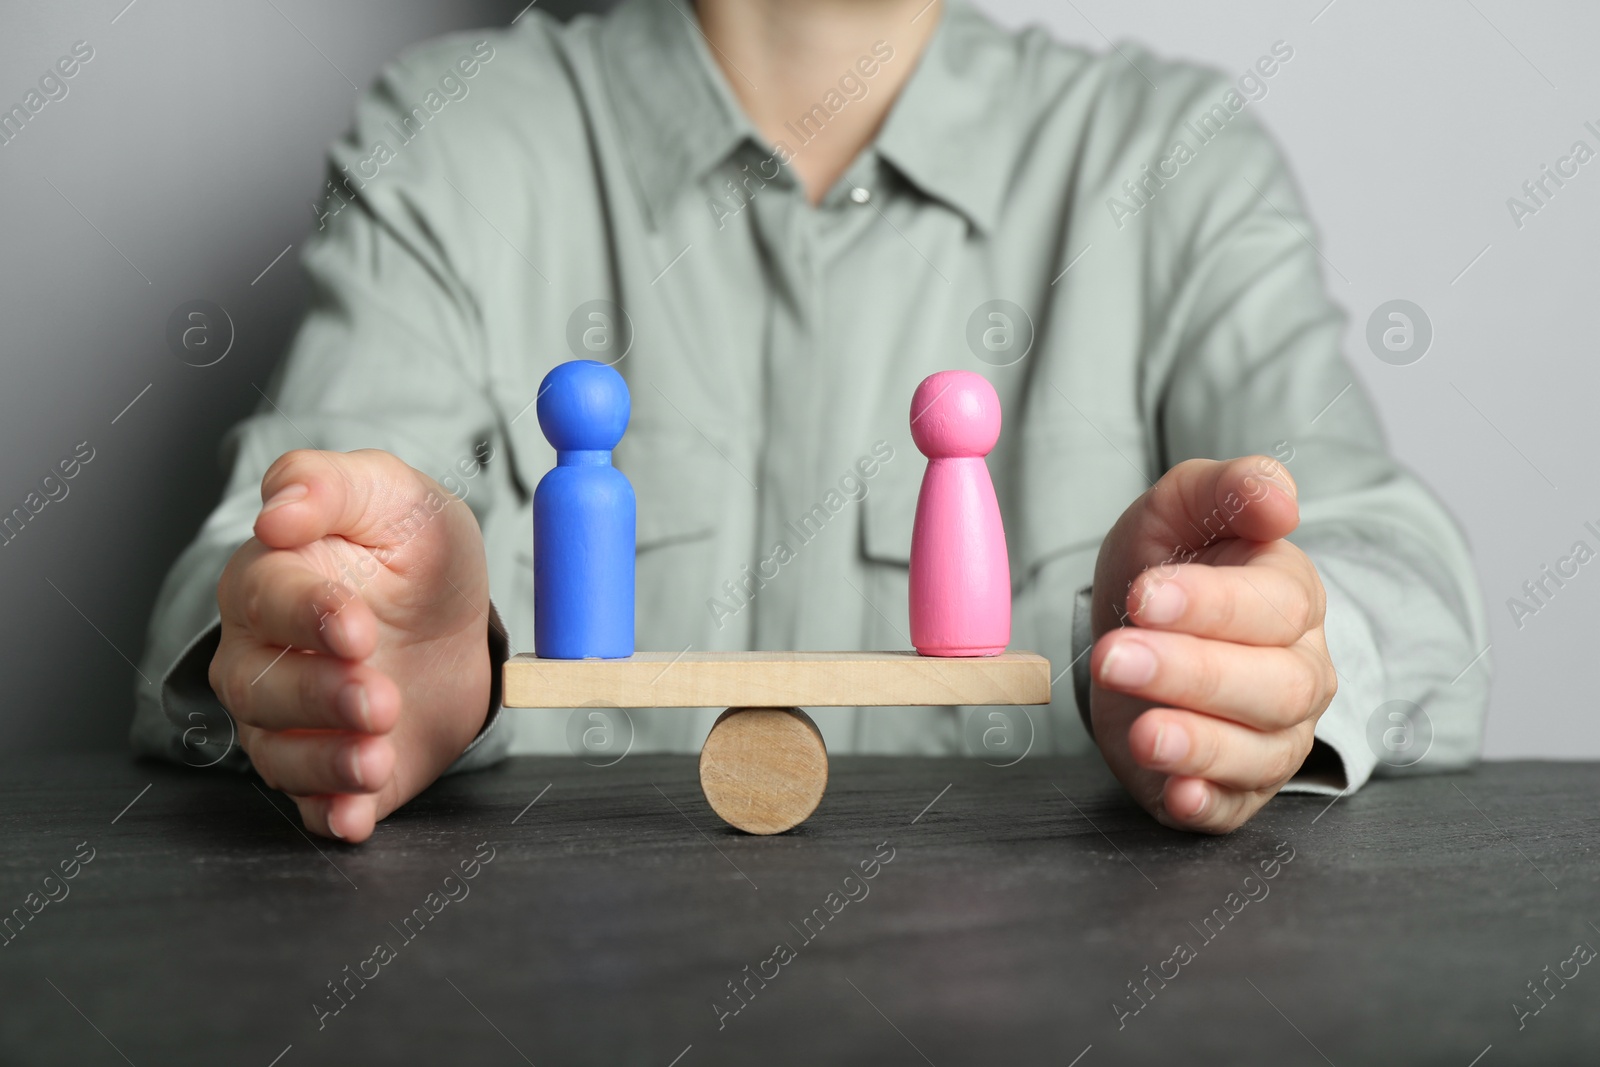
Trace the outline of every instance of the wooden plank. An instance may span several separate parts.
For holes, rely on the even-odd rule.
[[[504,705],[509,707],[558,708],[589,706],[640,707],[779,707],[1044,704],[1050,701],[1051,666],[1045,657],[1029,652],[1008,652],[991,658],[926,658],[910,651],[840,652],[690,652],[643,652],[618,660],[553,660],[522,653],[514,656],[504,666]]]

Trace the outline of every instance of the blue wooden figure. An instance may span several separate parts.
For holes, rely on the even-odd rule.
[[[627,427],[632,408],[624,378],[611,367],[593,360],[576,360],[557,365],[542,381],[537,400],[537,419],[546,438],[557,451],[557,464],[539,482],[534,495],[535,645],[537,656],[556,659],[625,658],[634,652],[636,507],[635,492],[624,474],[612,466],[611,453]]]

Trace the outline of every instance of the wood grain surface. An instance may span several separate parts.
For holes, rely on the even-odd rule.
[[[1279,796],[1240,832],[1218,839],[1165,830],[1132,804],[1096,756],[1030,758],[1003,770],[977,760],[834,756],[827,798],[805,825],[780,836],[748,836],[723,825],[702,800],[694,756],[633,755],[603,770],[569,757],[516,757],[490,770],[444,778],[355,847],[303,836],[289,801],[248,776],[136,762],[121,753],[76,753],[0,765],[0,912],[11,913],[86,842],[96,854],[0,953],[0,1064],[319,1065],[323,1064],[888,1065],[1037,1064],[1440,1065],[1481,1066],[1593,1064],[1600,1039],[1600,960],[1582,967],[1521,1030],[1511,1006],[1582,942],[1600,942],[1600,764],[1495,762],[1466,773],[1377,780],[1345,798]],[[446,904],[407,942],[396,930],[452,885],[471,892]],[[312,1007],[335,979],[355,990],[338,1014],[320,1020]],[[398,951],[363,987],[351,978],[385,941]],[[1121,1025],[1114,1009],[1147,981],[1155,995]],[[1154,980],[1180,942],[1197,950],[1172,979]],[[1287,845],[1294,857],[1265,881],[1258,865]],[[465,884],[456,872],[480,850],[494,856]],[[769,965],[779,942],[793,948],[789,962]]]
[[[798,708],[729,708],[714,722],[699,757],[700,782],[708,805],[729,825],[751,834],[769,835],[786,832],[803,823],[817,808],[827,788],[828,758],[822,735],[811,718]]]
[[[778,707],[960,705],[989,706],[1043,704],[1050,701],[1051,670],[1048,659],[1032,652],[1008,652],[994,657],[933,658],[906,651],[856,652],[641,652],[622,660],[552,660],[519,653],[504,666],[504,702],[507,707],[567,708],[589,706],[638,707]]]

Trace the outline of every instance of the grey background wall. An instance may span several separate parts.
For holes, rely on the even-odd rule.
[[[88,41],[95,55],[0,153],[0,514],[9,513],[79,442],[88,441],[95,457],[0,553],[4,690],[0,697],[0,743],[9,751],[72,745],[123,746],[148,612],[166,570],[216,500],[223,479],[216,448],[225,429],[254,408],[304,306],[296,255],[316,223],[310,206],[322,190],[325,148],[347,128],[355,100],[385,60],[412,42],[457,29],[511,22],[528,0],[253,0],[224,4],[198,0],[119,0],[67,5],[0,0],[0,106],[10,108],[78,41]],[[198,298],[223,306],[234,323],[233,349],[215,366],[193,367],[176,358],[166,340],[167,321],[176,308]],[[596,4],[540,0],[541,9],[563,12]]]
[[[312,225],[324,146],[345,128],[356,95],[386,58],[412,41],[457,28],[511,22],[524,3],[492,0],[258,0],[225,6],[193,0],[111,0],[81,5],[21,5],[0,6],[0,106],[17,102],[78,40],[95,54],[0,155],[0,513],[9,512],[85,440],[94,456],[0,553],[4,692],[0,696],[0,743],[7,751],[122,744],[148,609],[162,575],[221,488],[215,448],[225,429],[254,406],[304,299],[294,258]],[[1600,389],[1600,362],[1593,358],[1600,227],[1600,158],[1585,163],[1538,206],[1520,188],[1584,143],[1600,153],[1600,75],[1586,51],[1600,38],[1600,9],[1580,2],[1308,0],[1151,0],[980,0],[1003,23],[1045,25],[1056,37],[1099,50],[1131,43],[1240,73],[1281,39],[1295,50],[1251,108],[1282,141],[1312,209],[1330,290],[1350,315],[1347,348],[1359,379],[1383,411],[1394,449],[1444,496],[1472,538],[1490,611],[1495,693],[1486,746],[1490,756],[1600,757],[1594,634],[1600,621],[1600,559],[1534,602],[1521,589],[1583,542],[1600,553],[1600,479],[1592,409]],[[199,298],[227,308],[235,338],[226,359],[203,368],[179,361],[165,339],[172,311]],[[1367,342],[1369,317],[1399,298],[1416,304],[1432,328],[1432,343],[1379,359]],[[1515,195],[1539,210],[1515,220],[1506,202]],[[604,5],[540,2],[547,11]],[[1514,618],[1509,597],[1535,608]]]

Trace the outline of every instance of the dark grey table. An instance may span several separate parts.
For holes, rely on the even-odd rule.
[[[1097,760],[1033,759],[1003,770],[972,761],[839,757],[821,810],[796,833],[763,839],[728,831],[702,802],[692,758],[633,756],[602,770],[565,758],[526,758],[438,784],[357,848],[306,837],[290,819],[291,805],[250,778],[94,754],[9,764],[0,778],[0,909],[15,909],[0,955],[0,1062],[7,1064],[644,1064],[1122,1064],[1590,1064],[1600,1061],[1600,965],[1575,946],[1600,947],[1600,765],[1501,762],[1468,774],[1376,783],[1346,799],[1280,798],[1243,831],[1222,840],[1170,833],[1133,808]]]

